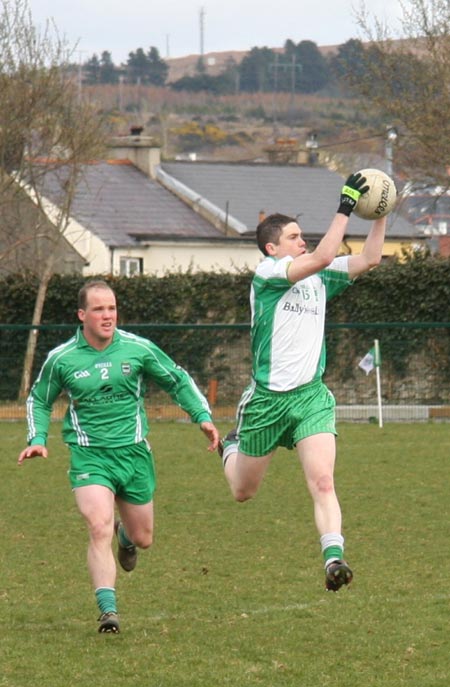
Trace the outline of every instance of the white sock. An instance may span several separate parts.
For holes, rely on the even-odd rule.
[[[232,443],[225,447],[222,458],[223,466],[225,466],[226,462],[231,454],[237,453],[238,451],[238,444],[236,443]]]

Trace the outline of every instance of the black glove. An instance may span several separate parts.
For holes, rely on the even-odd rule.
[[[342,189],[340,197],[340,203],[337,212],[346,215],[348,218],[356,206],[360,196],[369,190],[369,186],[365,185],[367,180],[358,172],[349,176]]]

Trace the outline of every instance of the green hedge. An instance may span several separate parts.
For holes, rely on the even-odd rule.
[[[360,277],[350,289],[329,303],[328,321],[339,323],[349,322],[374,323],[396,322],[401,323],[450,323],[450,260],[418,252],[399,260],[390,260]],[[431,328],[395,328],[375,327],[368,332],[363,330],[357,335],[353,332],[350,353],[363,350],[368,341],[378,338],[383,341],[383,347],[399,376],[405,372],[411,356],[429,345],[429,355],[439,357],[443,376],[449,376],[450,370],[449,328],[440,330],[438,336]],[[340,347],[332,345],[337,333],[332,333],[329,338],[328,353],[329,364],[333,365]],[[342,377],[350,371],[342,369]],[[352,356],[346,356],[347,361]]]
[[[248,295],[252,274],[246,270],[236,275],[207,273],[167,275],[161,278],[149,276],[125,277],[105,277],[117,293],[121,323],[232,323],[249,321]],[[389,260],[356,281],[353,287],[329,303],[328,320],[335,322],[379,322],[394,321],[435,322],[450,321],[450,260],[418,253],[400,260]],[[30,323],[37,286],[36,276],[18,274],[0,279],[0,323]],[[76,323],[77,293],[86,279],[79,276],[54,275],[50,283],[41,323]]]
[[[161,278],[149,276],[105,278],[117,292],[120,324],[128,327],[132,324],[232,324],[249,322],[249,289],[252,273],[245,271],[236,275],[207,273],[167,275]],[[390,260],[358,279],[351,288],[328,304],[328,323],[343,325],[347,323],[426,322],[450,322],[450,260],[418,253],[398,260]],[[388,328],[380,326],[349,332],[331,328],[328,332],[328,367],[337,368],[342,379],[353,374],[351,358],[367,349],[374,337],[382,339],[383,349],[400,375],[406,370],[411,355],[427,347],[431,356],[435,356],[444,377],[450,377],[450,329],[444,329],[430,338],[431,328]],[[202,330],[201,336],[192,337],[192,332],[181,330],[174,336],[173,330],[158,328],[147,335],[189,370],[195,370],[200,380],[207,378],[209,359],[219,346],[224,351],[241,337],[249,335],[237,329]],[[35,276],[19,274],[0,279],[0,323],[21,325],[30,323],[38,284]],[[77,324],[77,292],[86,280],[79,276],[55,275],[50,282],[41,324]],[[0,333],[0,356],[3,370],[2,385],[12,397],[21,370],[27,332],[2,329]],[[69,331],[40,331],[35,373],[49,349],[71,335]],[[0,396],[5,398],[4,392],[0,390]]]
[[[249,318],[248,307],[248,295],[251,273],[244,272],[237,275],[204,273],[194,274],[175,274],[159,278],[150,276],[122,277],[100,277],[109,283],[116,290],[121,323],[172,323],[247,322]],[[30,323],[38,284],[35,275],[9,275],[0,280],[0,323]],[[79,276],[55,275],[50,281],[41,324],[59,323],[77,322],[77,293],[87,279]]]

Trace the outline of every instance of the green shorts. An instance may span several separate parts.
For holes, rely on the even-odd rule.
[[[70,445],[70,464],[69,477],[72,489],[88,485],[102,485],[108,487],[117,496],[129,503],[140,505],[145,504],[151,501],[156,487],[156,475],[153,454],[147,441],[143,441],[137,444],[116,448],[99,448]]]
[[[335,422],[335,398],[325,384],[319,380],[286,392],[271,391],[255,385],[250,385],[243,394],[237,412],[237,428],[239,439],[239,451],[250,456],[265,456],[280,446],[292,449],[296,443],[308,436],[321,433],[336,433]]]

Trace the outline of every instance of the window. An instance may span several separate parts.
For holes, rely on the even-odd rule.
[[[123,275],[129,277],[141,274],[143,273],[143,258],[138,258],[120,257],[120,275]]]

